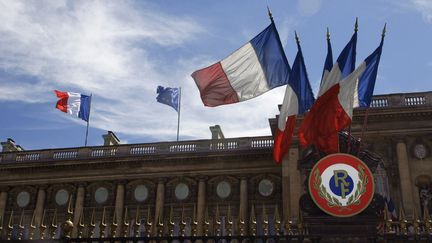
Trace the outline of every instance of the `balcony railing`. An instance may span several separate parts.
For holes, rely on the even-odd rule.
[[[224,151],[236,151],[256,149],[271,149],[273,146],[273,139],[270,135],[263,137],[256,137],[236,138],[216,140],[202,140],[171,142],[166,142],[142,144],[135,144],[100,147],[87,147],[60,149],[32,151],[25,151],[0,153],[0,163],[24,162],[47,161],[58,161],[72,159],[79,159],[109,157],[139,156],[160,155],[184,153],[198,153]]]
[[[418,106],[432,106],[432,92],[421,92],[417,93],[406,93],[400,94],[378,95],[374,96],[370,106],[373,108],[405,107]]]

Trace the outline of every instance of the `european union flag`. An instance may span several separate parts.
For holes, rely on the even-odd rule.
[[[156,98],[157,101],[164,104],[168,105],[172,107],[178,112],[179,108],[179,88],[168,88],[170,87],[165,88],[161,86],[158,86],[157,88],[157,92],[158,96]]]

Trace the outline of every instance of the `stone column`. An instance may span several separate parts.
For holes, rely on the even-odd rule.
[[[117,237],[121,236],[122,224],[123,220],[124,206],[125,186],[125,182],[121,182],[117,184],[116,196],[115,205],[115,211],[117,224],[116,235]]]
[[[45,188],[39,188],[37,196],[37,198],[35,210],[35,223],[36,227],[38,227],[40,226],[43,215],[44,207],[46,196]]]
[[[85,193],[85,191],[84,184],[79,184],[78,187],[76,195],[76,198],[74,210],[74,216],[73,221],[74,227],[72,231],[72,238],[76,238],[77,236],[77,226],[79,222],[83,208]]]
[[[289,214],[291,218],[297,217],[299,212],[299,201],[301,194],[301,178],[300,173],[298,169],[298,165],[299,153],[298,148],[291,148],[289,151],[287,165],[288,168],[283,168],[283,170],[288,170],[289,182],[289,196]],[[285,191],[282,192],[285,193]]]
[[[6,209],[7,199],[7,194],[8,196],[7,189],[2,188],[2,190],[0,194],[0,218],[0,223],[3,222],[7,222],[4,217],[4,213]]]
[[[160,179],[157,186],[156,199],[155,210],[155,214],[153,222],[153,229],[152,231],[153,235],[156,235],[157,231],[157,226],[159,218],[159,217],[163,217],[164,198],[165,192],[165,181],[164,179]]]
[[[290,210],[290,181],[289,172],[290,170],[289,165],[289,161],[287,156],[285,156],[282,160],[281,168],[282,180],[281,178],[282,188],[282,210],[283,216],[282,220],[285,222],[290,219],[291,219]]]
[[[197,234],[198,236],[202,236],[203,234],[203,229],[205,209],[205,178],[201,177],[203,178],[199,178],[198,187],[197,209],[197,223],[198,221],[197,230]]]
[[[244,177],[242,177],[240,181],[240,198],[239,213],[239,217],[243,220],[244,220],[246,228],[245,231],[248,232],[248,223],[249,219],[248,212],[249,212],[248,207],[248,178]]]
[[[399,172],[400,180],[400,186],[402,198],[403,207],[407,216],[412,214],[414,205],[413,200],[414,199],[412,187],[413,181],[412,183],[411,177],[408,158],[407,150],[405,142],[401,140],[397,142],[397,155]]]

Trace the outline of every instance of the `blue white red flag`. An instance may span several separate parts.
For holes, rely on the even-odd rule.
[[[344,49],[320,89],[319,96],[317,100],[303,121],[299,129],[299,141],[302,146],[306,146],[313,143],[322,151],[329,153],[335,153],[339,151],[339,143],[338,132],[347,127],[351,124],[353,112],[353,108],[360,106],[361,101],[366,102],[367,98],[371,97],[376,77],[376,73],[380,57],[383,40],[381,42],[380,46],[353,71],[348,73],[352,66],[355,56],[355,43],[357,38],[355,33],[352,39]],[[360,78],[363,84],[359,85]],[[363,91],[359,92],[361,86]]]
[[[292,71],[288,81],[282,106],[280,109],[280,114],[278,118],[278,127],[275,135],[273,156],[276,163],[280,163],[288,151],[290,146],[295,125],[295,121],[296,115],[305,113],[311,107],[314,102],[314,99],[303,58],[301,47],[297,39],[298,51],[292,67]]]
[[[376,168],[374,173],[375,183],[375,193],[376,193],[382,196],[387,206],[388,213],[391,215],[392,219],[397,219],[397,214],[396,210],[395,205],[390,195],[389,185],[388,181],[388,177],[385,169],[382,164],[383,163],[379,163]]]
[[[64,112],[82,119],[83,120],[88,122],[89,120],[91,100],[91,96],[85,95],[79,93],[69,92],[64,92],[55,90],[56,95],[59,99],[56,104],[56,108]]]
[[[344,48],[330,71],[321,84],[317,100],[312,107],[310,111],[305,117],[300,126],[298,134],[299,141],[302,146],[306,146],[312,144],[316,144],[317,148],[325,152],[330,153],[338,152],[339,149],[338,132],[339,131],[349,125],[350,119],[346,113],[342,112],[343,110],[342,106],[339,101],[339,92],[340,88],[339,83],[344,78],[349,76],[354,70],[356,52],[357,32],[356,30],[351,39]],[[348,97],[340,97],[345,99]]]
[[[319,97],[321,96],[331,88],[349,75],[354,71],[355,67],[356,52],[357,36],[357,32],[356,30],[350,40],[344,48],[340,54],[335,64],[333,64],[329,75],[325,77],[320,88],[318,96]]]
[[[166,88],[158,85],[156,93],[158,94],[156,98],[157,102],[168,105],[172,107],[178,112],[179,110],[179,88],[170,88],[168,87]]]
[[[272,22],[268,27],[246,44],[221,61],[210,66],[196,71],[191,75],[198,87],[204,105],[212,107],[227,104],[235,103],[247,100],[258,96],[274,88],[287,84],[290,71],[290,67],[282,46],[280,40],[275,24]]]

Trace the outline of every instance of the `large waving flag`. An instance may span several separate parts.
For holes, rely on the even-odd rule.
[[[295,125],[295,119],[297,114],[302,114],[311,108],[314,101],[312,90],[308,78],[300,44],[296,33],[296,38],[298,50],[292,69],[291,75],[288,81],[282,106],[281,105],[280,114],[278,120],[278,126],[274,141],[274,151],[273,153],[274,159],[277,163],[281,163],[282,159],[287,153],[290,146]]]
[[[157,102],[168,105],[172,107],[178,112],[179,110],[179,88],[168,88],[170,87],[165,88],[161,86],[158,86],[156,91],[158,95],[156,98]]]
[[[360,103],[369,97],[367,92],[359,92],[360,87],[372,87],[370,91],[370,99],[373,92],[373,86],[375,82],[378,65],[380,59],[384,35],[383,35],[380,46],[369,56],[350,74],[327,90],[322,96],[320,96],[303,122],[299,130],[299,137],[300,143],[304,146],[314,143],[321,150],[327,153],[333,153],[338,152],[339,148],[338,140],[338,132],[351,124],[353,112],[353,108],[360,106]],[[335,63],[328,77],[333,79],[343,75],[342,74]]]
[[[273,21],[270,25],[250,41],[227,57],[221,61],[203,69],[196,71],[191,75],[195,81],[200,93],[204,105],[212,107],[227,104],[235,103],[247,100],[258,96],[276,87],[287,84],[290,71],[290,67],[281,44],[278,32]]]
[[[354,33],[352,37],[340,54],[336,62],[331,69],[331,70],[322,82],[320,88],[317,100],[312,107],[310,111],[305,117],[300,126],[298,134],[299,141],[302,146],[306,146],[311,144],[315,144],[321,150],[328,153],[338,152],[339,148],[338,132],[349,124],[348,122],[349,118],[343,115],[342,108],[338,100],[339,90],[340,92],[339,82],[350,75],[353,71],[355,66],[357,35],[357,20],[356,20]]]
[[[63,112],[64,112],[82,119],[83,120],[88,122],[90,113],[91,96],[85,95],[79,93],[69,92],[63,92],[55,90],[56,95],[59,99],[55,107]]]

